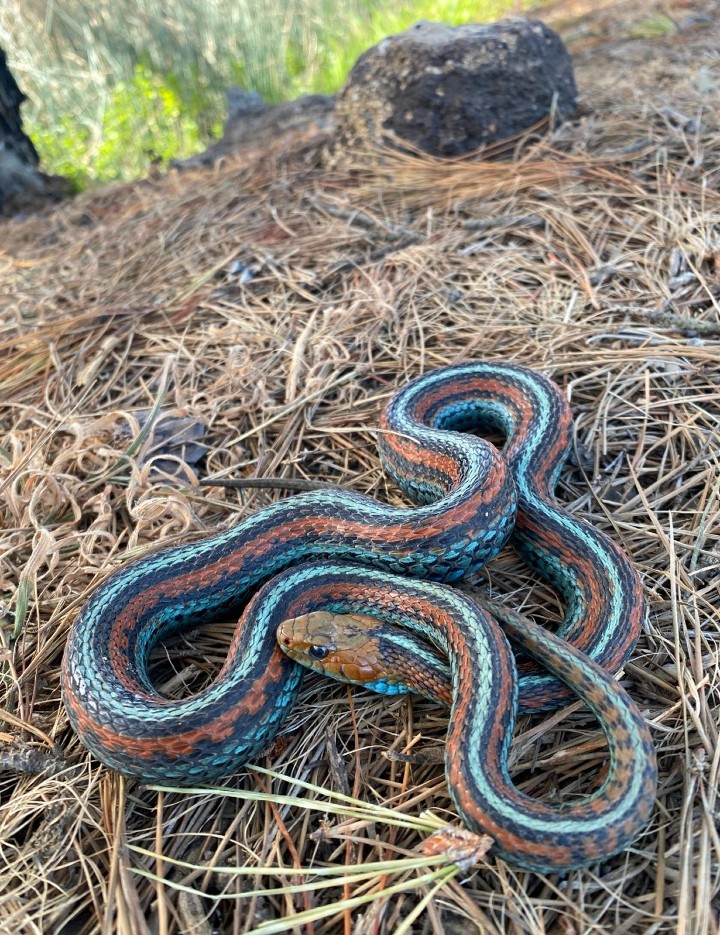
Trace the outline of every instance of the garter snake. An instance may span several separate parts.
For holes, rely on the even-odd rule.
[[[309,612],[304,599],[320,559],[363,566],[364,572],[450,583],[479,570],[510,538],[528,563],[562,592],[567,610],[558,634],[611,672],[620,668],[633,649],[645,611],[638,577],[626,556],[598,531],[566,514],[553,498],[554,485],[569,448],[571,420],[568,404],[556,385],[534,371],[516,365],[481,361],[435,370],[405,385],[390,401],[381,418],[380,453],[387,470],[418,506],[404,510],[342,489],[302,494],[267,506],[230,529],[190,544],[159,549],[116,570],[92,593],[71,628],[63,663],[62,688],[69,720],[83,742],[104,764],[141,780],[189,784],[230,774],[266,747],[278,731],[298,692],[302,670],[278,649],[274,629],[283,620]],[[173,632],[201,622],[223,619],[245,607],[223,668],[210,686],[192,697],[170,702],[155,691],[146,670],[150,649]],[[552,709],[572,698],[574,692],[553,674],[536,667],[522,672],[518,705],[521,711]],[[463,429],[499,429],[506,438],[502,456],[488,443]],[[287,569],[293,588],[283,589],[270,579]]]

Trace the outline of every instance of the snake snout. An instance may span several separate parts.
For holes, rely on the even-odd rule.
[[[320,659],[325,657],[313,652],[319,647],[330,646],[332,642],[330,634],[331,625],[335,615],[322,611],[313,612],[284,620],[277,626],[276,635],[279,644],[282,649],[296,658],[298,654],[309,655],[315,659]]]
[[[278,626],[276,633],[278,642],[281,646],[288,647],[292,645],[297,640],[296,629],[296,619],[292,618],[281,622]]]

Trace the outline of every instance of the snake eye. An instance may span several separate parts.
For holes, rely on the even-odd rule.
[[[310,657],[317,660],[321,660],[327,657],[329,653],[329,648],[324,646],[317,645],[313,645],[308,648],[308,653]]]

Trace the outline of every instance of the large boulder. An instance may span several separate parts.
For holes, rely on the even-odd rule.
[[[359,57],[334,108],[340,145],[353,148],[371,142],[392,146],[404,140],[412,147],[438,156],[453,157],[507,139],[553,119],[564,120],[576,109],[576,89],[570,56],[558,35],[541,22],[516,17],[489,25],[472,24],[453,27],[438,23],[421,22],[402,33],[383,40]]]

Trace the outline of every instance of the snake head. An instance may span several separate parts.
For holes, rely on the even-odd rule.
[[[325,611],[317,611],[286,620],[277,627],[277,638],[281,649],[293,660],[307,667],[339,680],[363,686],[372,685],[382,674],[378,642],[375,634],[382,625],[377,619],[362,614],[337,614]]]

